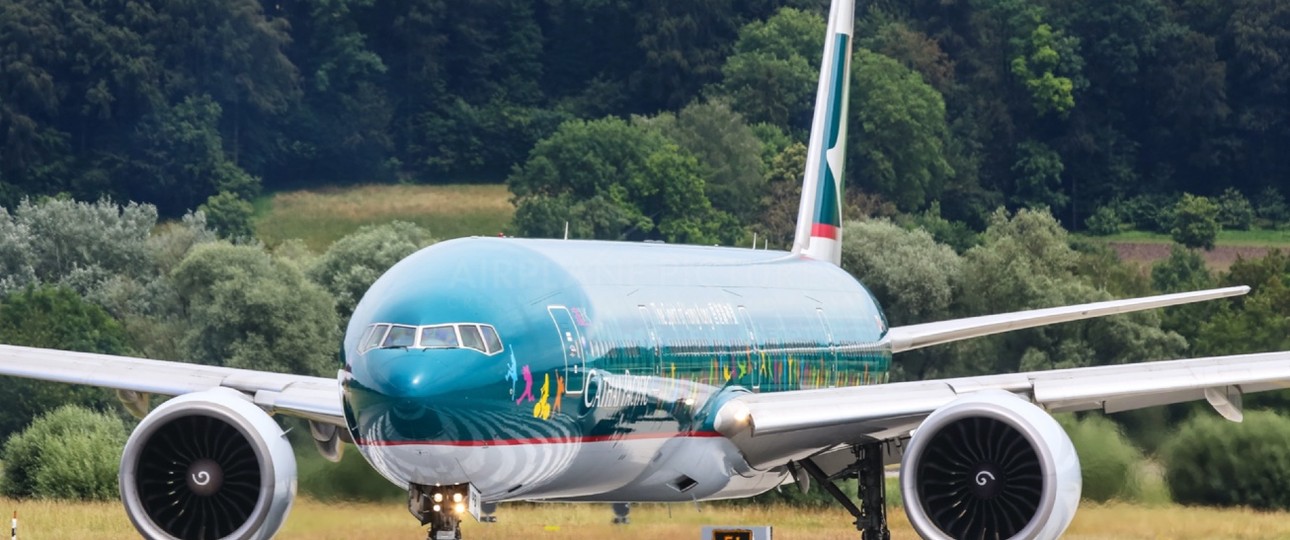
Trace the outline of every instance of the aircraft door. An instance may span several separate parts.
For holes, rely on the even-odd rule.
[[[572,315],[566,306],[549,306],[548,310],[554,322],[562,347],[564,359],[564,382],[566,394],[577,396],[583,393],[586,375],[585,353],[582,342],[582,337]]]

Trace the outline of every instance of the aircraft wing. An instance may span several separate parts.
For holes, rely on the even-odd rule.
[[[5,345],[0,345],[0,375],[11,376],[116,389],[123,402],[153,394],[173,396],[223,387],[241,391],[268,412],[290,415],[339,426],[345,426],[338,383],[335,379],[117,356]]]
[[[1224,417],[1237,422],[1241,417],[1241,394],[1290,388],[1290,351],[1017,373],[937,380],[746,395],[732,398],[721,406],[714,421],[717,431],[734,441],[754,466],[777,464],[841,445],[906,437],[933,411],[968,393],[986,390],[1010,392],[1054,413],[1097,409],[1116,412],[1206,398]]]
[[[1062,322],[1066,322],[1175,305],[1209,300],[1246,294],[1250,289],[1246,286],[1232,287],[1121,300],[1116,300],[959,319],[889,328],[887,337],[891,342],[893,352],[901,352],[971,338]]]

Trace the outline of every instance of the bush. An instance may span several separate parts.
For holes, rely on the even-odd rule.
[[[1220,229],[1218,220],[1219,206],[1206,197],[1185,194],[1174,207],[1173,226],[1169,233],[1176,242],[1190,248],[1202,248],[1209,250],[1214,249],[1214,242]]]
[[[297,452],[299,493],[323,501],[359,501],[390,502],[402,500],[407,496],[406,492],[380,475],[366,462],[356,447],[346,444],[340,463],[332,463],[322,458],[315,450],[312,441],[303,439],[292,443]]]
[[[1246,411],[1243,423],[1233,424],[1216,415],[1205,414],[1193,416],[1163,448],[1162,453],[1166,468],[1166,480],[1178,503],[1228,506],[1247,506],[1259,509],[1290,509],[1290,454],[1290,419],[1270,412]]]
[[[1250,230],[1255,222],[1255,211],[1248,199],[1239,191],[1234,188],[1228,187],[1217,199],[1219,223],[1222,227],[1237,230]]]
[[[1285,199],[1281,193],[1276,187],[1268,186],[1261,191],[1257,199],[1258,205],[1256,209],[1257,216],[1274,224],[1280,224],[1290,219],[1290,209],[1288,209]]]
[[[1099,502],[1114,500],[1136,501],[1141,497],[1142,491],[1138,481],[1144,460],[1141,452],[1130,443],[1115,423],[1101,415],[1089,415],[1079,419],[1068,414],[1056,417],[1074,444],[1080,460],[1083,485],[1082,494],[1083,499]]]
[[[198,209],[205,214],[208,223],[222,238],[248,240],[253,238],[252,219],[254,212],[252,204],[233,193],[224,191],[210,197]]]
[[[1088,233],[1093,235],[1102,236],[1112,235],[1120,232],[1121,225],[1118,213],[1112,208],[1108,206],[1101,206],[1085,220],[1085,225]]]
[[[1177,201],[1176,197],[1160,194],[1143,194],[1118,203],[1120,209],[1117,213],[1132,223],[1133,227],[1139,230],[1168,233],[1173,223],[1173,207]]]
[[[37,418],[26,430],[8,439],[3,450],[4,475],[0,490],[5,496],[68,499],[103,500],[115,499],[118,495],[118,468],[127,434],[126,426],[115,416],[75,406],[64,406]]]

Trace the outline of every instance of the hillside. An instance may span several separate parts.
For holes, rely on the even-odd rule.
[[[336,240],[363,226],[399,220],[411,222],[427,228],[435,238],[442,239],[476,235],[498,235],[509,223],[514,210],[504,185],[449,184],[445,185],[367,185],[352,187],[280,192],[257,199],[254,226],[257,236],[271,247],[289,239],[301,239],[312,251],[320,253]]]

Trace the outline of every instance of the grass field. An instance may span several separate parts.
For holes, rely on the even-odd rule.
[[[311,250],[321,253],[336,240],[365,225],[384,223],[396,220],[412,222],[427,228],[435,238],[444,239],[475,235],[497,235],[510,223],[513,210],[506,187],[500,184],[465,185],[370,185],[307,191],[280,192],[257,199],[254,225],[257,236],[271,247],[289,239],[302,239]]]
[[[1226,230],[1220,231],[1216,239],[1216,246],[1279,247],[1290,247],[1290,230],[1274,230],[1260,229],[1247,231],[1235,230]],[[1167,234],[1133,230],[1108,236],[1092,237],[1115,243],[1153,243],[1168,244],[1173,243],[1173,239]]]
[[[499,508],[499,523],[484,525],[469,520],[463,527],[464,538],[476,540],[546,539],[555,540],[601,540],[606,538],[696,540],[703,525],[773,525],[776,538],[791,540],[858,539],[850,516],[840,509],[804,510],[799,508],[705,505],[698,512],[693,504],[639,505],[633,509],[631,525],[623,526],[610,525],[612,514],[607,505],[515,504]],[[1098,505],[1084,504],[1064,538],[1077,540],[1143,538],[1196,538],[1261,539],[1290,538],[1290,514],[1173,506],[1151,508],[1121,504]],[[400,504],[339,504],[299,499],[279,539],[325,539],[346,540],[399,538],[420,540],[426,534]],[[65,503],[0,499],[0,512],[6,516],[15,509],[20,512],[20,539],[57,539],[72,538],[125,539],[138,537],[118,503]],[[889,514],[894,539],[916,539],[902,511],[894,508]]]

